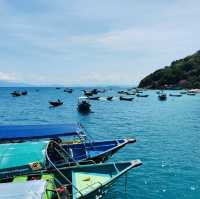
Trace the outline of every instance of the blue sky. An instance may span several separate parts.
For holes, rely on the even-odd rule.
[[[193,53],[200,49],[200,39],[199,41],[200,29],[199,23],[200,15],[200,0],[194,0],[187,1],[183,0],[139,0],[78,0],[74,1],[62,0],[0,0],[0,80],[9,80],[14,81],[44,84],[53,83],[63,83],[69,85],[126,84],[136,84],[146,75],[161,67],[168,65],[172,61]]]

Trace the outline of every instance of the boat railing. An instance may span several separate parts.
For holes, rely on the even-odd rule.
[[[87,132],[84,126],[80,123],[77,124],[81,127],[79,128],[82,128],[83,129],[85,133],[83,134],[87,137],[85,139],[84,137],[84,142],[81,143],[83,143],[85,148],[86,148],[85,143],[86,145],[86,142],[90,144],[91,147],[94,147],[92,143],[93,143],[93,139]],[[81,137],[80,138],[81,140]]]
[[[119,173],[119,169],[117,167],[115,163],[113,163],[113,165],[117,173]]]
[[[82,196],[83,196],[83,195],[76,186],[74,186],[72,182],[59,170],[60,169],[56,167],[56,166],[51,160],[48,155],[47,150],[46,151],[46,155],[47,159],[49,162],[55,169],[62,178],[70,185],[74,188],[75,188],[78,193]],[[78,162],[77,164],[79,165]]]

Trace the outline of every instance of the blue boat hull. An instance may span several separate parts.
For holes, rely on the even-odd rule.
[[[73,158],[74,159],[70,161],[72,162],[74,161],[79,162],[85,162],[83,161],[94,163],[94,162],[97,163],[104,162],[110,158],[108,157],[110,157],[127,144],[136,142],[136,140],[134,139],[118,139],[120,140],[102,141],[95,142],[76,144],[72,144],[68,145],[63,144],[62,146],[66,151],[70,151],[71,154]]]

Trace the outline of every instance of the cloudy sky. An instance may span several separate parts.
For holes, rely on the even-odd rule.
[[[159,68],[170,64],[171,61],[185,56],[191,54],[200,49],[200,28],[199,24],[200,14],[199,10],[200,6],[200,0],[150,0],[78,0],[74,1],[64,0],[0,0],[0,80],[6,80],[36,83],[94,84],[137,84],[141,78]]]

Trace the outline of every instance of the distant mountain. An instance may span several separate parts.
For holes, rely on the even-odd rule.
[[[156,89],[169,88],[200,88],[200,51],[199,51],[192,55],[191,55],[179,60],[173,61],[170,66],[166,66],[165,68],[161,69],[158,70],[142,79],[140,83],[139,82],[139,87],[144,88]]]
[[[9,81],[2,80],[0,80],[0,87],[25,87],[32,86],[29,84],[22,83]]]

